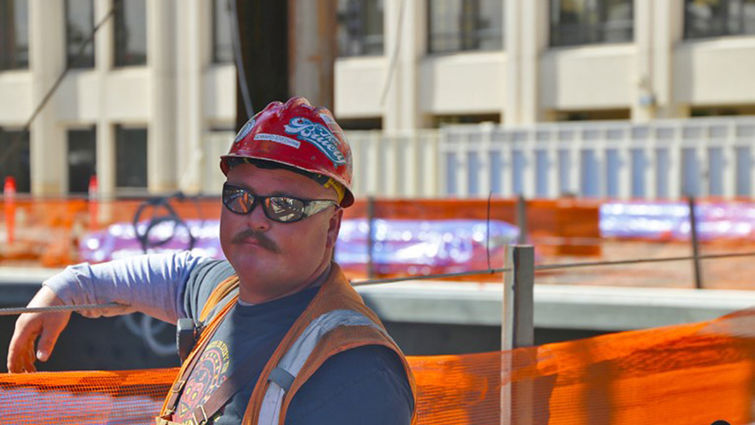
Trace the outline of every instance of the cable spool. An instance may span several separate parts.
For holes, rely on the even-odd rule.
[[[192,250],[196,243],[196,239],[187,223],[179,217],[175,210],[170,204],[171,199],[185,200],[185,196],[181,191],[169,196],[150,199],[142,203],[138,208],[133,218],[132,225],[137,239],[144,253],[148,253],[149,249],[163,246],[172,240],[176,235],[176,230],[181,227],[185,228],[188,235],[189,241],[187,249]],[[156,239],[150,238],[150,232],[160,225],[166,223],[174,223],[173,230],[168,237],[161,239]],[[147,225],[140,230],[139,224],[142,220],[142,216],[148,208],[151,208],[151,215]]]

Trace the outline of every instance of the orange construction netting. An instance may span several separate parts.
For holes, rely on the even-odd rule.
[[[86,232],[100,229],[117,222],[131,223],[143,200],[118,200],[89,202],[85,199],[40,199],[24,196],[9,203],[0,195],[0,204],[5,213],[0,213],[0,233],[5,232],[10,218],[14,243],[0,245],[0,262],[30,263],[50,267],[60,267],[79,261],[76,243]],[[600,255],[599,203],[592,201],[570,200],[530,200],[527,205],[527,221],[531,240],[548,253],[568,255]],[[452,218],[481,219],[487,218],[487,200],[427,199],[417,200],[381,199],[372,202],[374,218],[439,220]],[[181,201],[171,200],[170,205],[182,219],[219,219],[221,203],[216,196]],[[490,218],[516,224],[516,201],[512,199],[493,199],[490,206]],[[367,217],[368,203],[359,199],[353,206],[345,211],[345,219]],[[147,221],[154,214],[166,214],[165,209],[147,207],[142,218]]]
[[[470,425],[497,424],[638,424],[645,423],[707,425],[722,419],[733,425],[753,423],[755,419],[755,308],[707,322],[604,335],[588,339],[523,348],[511,351],[461,355],[409,357],[419,390],[418,408],[419,424]],[[30,374],[0,375],[0,424],[151,424],[177,369],[159,369],[115,372],[50,372]]]

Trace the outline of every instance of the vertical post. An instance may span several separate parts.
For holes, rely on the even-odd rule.
[[[693,263],[696,289],[702,289],[703,287],[700,261],[699,256],[699,251],[696,212],[696,207],[694,195],[689,195],[688,198],[689,215],[690,225],[690,232],[693,256]]]
[[[147,104],[150,108],[151,114],[147,121],[147,180],[148,190],[153,193],[175,191],[178,185],[177,146],[177,129],[179,125],[175,101],[178,90],[176,65],[178,56],[174,34],[177,26],[175,14],[179,1],[146,1],[147,29],[147,65],[150,81]]]
[[[534,312],[534,248],[530,245],[518,245],[513,248],[513,265],[514,269],[513,274],[514,279],[513,292],[513,348],[525,347],[534,345]]]
[[[333,81],[334,63],[337,53],[336,32],[331,30],[336,26],[336,16],[337,2],[333,0],[288,0],[288,35],[289,85],[291,93],[305,97],[315,105],[321,105],[333,109]]]
[[[426,50],[425,46],[426,34],[425,30],[426,2],[406,0],[384,0],[384,49],[389,63],[386,78],[382,83],[380,104],[383,110],[383,129],[388,133],[394,135],[424,127],[425,116],[421,112],[419,70],[420,59]]]
[[[367,245],[367,274],[368,278],[375,278],[374,265],[374,261],[373,257],[374,253],[374,196],[367,196],[367,237],[366,241]]]
[[[534,248],[530,245],[520,245],[513,248],[514,281],[513,296],[514,309],[513,338],[513,348],[529,347],[534,345]],[[512,403],[512,411],[510,415],[513,419],[513,423],[520,425],[530,425],[533,421],[533,411],[534,387],[531,379],[523,379],[512,383],[511,393]],[[533,364],[536,359],[529,358],[529,364]]]
[[[500,425],[511,425],[512,421],[511,412],[512,403],[511,384],[512,360],[511,355],[511,351],[513,347],[513,324],[514,320],[513,295],[513,291],[515,278],[514,249],[513,245],[506,248],[506,256],[504,266],[513,270],[503,272],[503,287],[501,317],[501,375],[500,380],[501,384],[500,395]]]
[[[517,226],[518,224],[519,231],[518,244],[527,244],[527,235],[528,231],[527,227],[527,209],[526,200],[524,196],[520,194],[517,199],[516,212]]]
[[[28,49],[30,80],[28,95],[31,103],[35,105],[44,102],[49,90],[56,82],[58,75],[66,69],[66,49],[61,48],[60,40],[65,38],[65,14],[63,2],[50,2],[42,0],[25,1],[28,5]],[[28,131],[29,148],[31,195],[55,195],[63,193],[65,185],[64,180],[66,165],[65,143],[51,143],[50,141],[65,140],[64,126],[58,124],[62,118],[61,110],[66,107],[57,108],[49,103],[38,112],[35,118],[24,131]]]
[[[96,146],[96,169],[95,173],[98,177],[99,193],[103,199],[112,200],[116,193],[116,130],[110,114],[101,113],[95,118]],[[93,72],[97,87],[107,87],[111,77],[112,66],[115,54],[114,43],[114,18],[110,18],[105,22],[97,33],[93,41],[94,45],[95,69],[86,73]],[[94,19],[97,23],[110,13],[112,8],[118,5],[112,0],[93,1]],[[97,90],[95,96],[97,108],[101,111],[109,111],[114,97],[110,90]],[[111,203],[107,202],[102,204],[101,213],[101,220],[106,221],[112,218],[113,211]]]
[[[518,424],[524,424],[529,423],[532,417],[531,408],[532,389],[528,382],[518,383],[514,387],[511,382],[512,362],[512,355],[510,351],[515,348],[534,345],[533,313],[534,309],[533,293],[534,283],[534,247],[518,245],[507,247],[505,266],[514,269],[504,273],[501,327],[501,412],[500,421],[501,425],[510,425],[512,421],[512,408],[514,399],[520,400],[516,414]]]

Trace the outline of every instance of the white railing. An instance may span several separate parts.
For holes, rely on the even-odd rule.
[[[544,123],[529,127],[507,127],[490,124],[448,127],[437,130],[420,130],[389,136],[380,132],[347,132],[354,156],[354,189],[357,196],[414,197],[485,197],[490,193],[504,197],[522,195],[526,197],[553,198],[568,194],[581,197],[632,199],[675,199],[689,194],[697,196],[752,197],[755,190],[755,117],[716,118],[653,121],[649,123],[600,122]]]
[[[354,167],[354,176],[353,189],[356,196],[361,197],[371,195],[383,197],[437,197],[444,193],[442,185],[442,168],[437,165],[440,157],[439,142],[440,133],[436,130],[418,130],[404,134],[388,137],[379,131],[357,132],[349,132],[347,135],[352,151]]]

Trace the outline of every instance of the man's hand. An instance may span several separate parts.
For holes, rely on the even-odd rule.
[[[64,312],[38,313],[25,313],[19,316],[16,322],[15,328],[8,351],[7,364],[8,371],[12,373],[29,372],[36,372],[35,360],[47,361],[53,349],[60,334],[68,323],[71,315],[70,311]],[[29,303],[27,307],[44,307],[64,304],[49,287],[43,286]],[[36,349],[34,344],[39,337]]]

